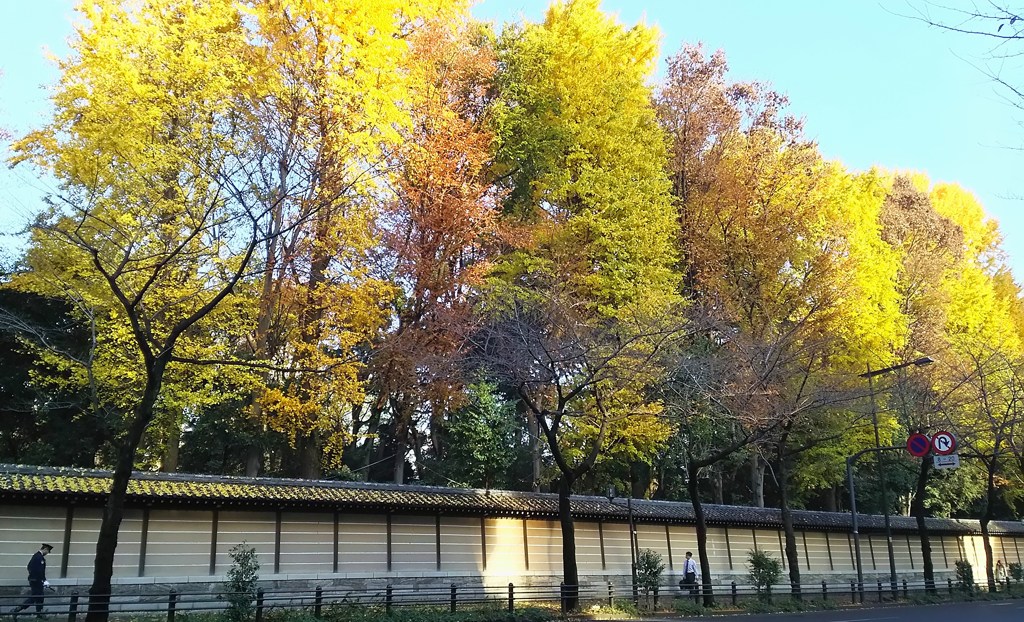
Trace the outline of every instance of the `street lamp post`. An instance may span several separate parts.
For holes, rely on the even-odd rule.
[[[880,453],[886,451],[903,449],[900,447],[875,447],[862,450],[846,458],[846,471],[848,483],[851,517],[851,528],[854,546],[857,577],[857,589],[860,601],[863,602],[864,596],[864,587],[858,513],[856,502],[855,480],[853,470],[853,466],[860,457],[867,453]]]
[[[891,589],[894,594],[898,592],[895,560],[888,503],[887,480],[885,476],[885,465],[883,461],[883,454],[879,451],[878,458],[878,473],[881,487],[883,514],[890,571],[890,579]],[[925,356],[917,359],[877,370],[872,370],[869,363],[865,373],[859,376],[868,380],[872,422],[876,449],[881,447],[873,379],[876,376],[895,371],[912,365],[920,367],[935,362],[929,357]]]
[[[638,606],[639,600],[637,566],[637,549],[636,534],[631,495],[627,497],[627,505],[625,506],[627,510],[630,548],[631,562],[632,590],[634,605]],[[607,497],[610,503],[618,507],[624,507],[614,503],[615,493],[615,487],[608,486]]]

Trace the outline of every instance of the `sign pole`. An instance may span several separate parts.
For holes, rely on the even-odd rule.
[[[854,545],[857,577],[857,591],[860,602],[863,602],[863,574],[858,514],[856,503],[855,483],[852,466],[856,456],[851,456],[846,458],[846,467],[849,493],[852,528],[852,533]]]

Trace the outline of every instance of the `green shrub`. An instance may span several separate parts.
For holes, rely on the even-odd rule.
[[[229,605],[225,613],[226,619],[230,622],[244,622],[252,618],[255,612],[255,602],[259,569],[260,565],[254,548],[250,547],[243,541],[232,548],[229,552],[232,562],[227,574],[227,598]]]
[[[748,555],[749,578],[756,589],[761,600],[770,600],[771,588],[778,580],[782,573],[781,562],[763,550],[751,550]]]
[[[1021,582],[1024,578],[1024,566],[1020,563],[1015,562],[1009,564],[1008,568],[1008,572],[1009,576],[1017,582]]]
[[[955,562],[955,568],[957,587],[965,593],[973,593],[974,589],[974,585],[973,568],[970,562],[963,560]]]
[[[650,607],[650,594],[658,588],[665,565],[660,554],[650,549],[643,549],[638,552],[637,559],[637,575],[638,587],[644,591],[645,598],[648,602],[648,607]]]

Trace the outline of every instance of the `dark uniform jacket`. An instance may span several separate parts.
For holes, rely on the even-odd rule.
[[[32,557],[27,566],[28,572],[28,580],[41,582],[46,580],[45,571],[46,561],[45,563],[45,558],[41,552],[37,551]]]

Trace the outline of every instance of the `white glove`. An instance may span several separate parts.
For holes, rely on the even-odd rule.
[[[48,588],[50,587],[50,583],[48,580],[44,580],[43,585],[44,588]]]

